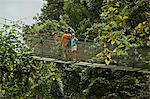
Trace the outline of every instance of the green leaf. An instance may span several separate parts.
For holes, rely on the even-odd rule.
[[[123,17],[120,15],[118,15],[118,18],[122,20]]]
[[[110,63],[110,61],[106,59],[105,58],[105,62],[108,66]]]
[[[149,27],[147,27],[145,28],[144,29],[146,33],[150,28]]]
[[[121,44],[117,47],[120,48],[121,48],[125,46]]]
[[[115,42],[115,40],[112,40],[111,42],[112,46]]]
[[[140,81],[137,79],[135,79],[135,84],[139,84]]]
[[[107,42],[111,41],[111,39],[107,39],[109,40]]]
[[[118,8],[116,8],[110,7],[108,10],[113,12],[114,11]]]
[[[138,28],[142,28],[142,23],[139,23],[137,27]]]
[[[103,12],[100,16],[103,16],[101,17],[106,16],[107,16],[107,12]]]
[[[104,42],[104,48],[107,46]]]
[[[148,41],[147,44],[147,46],[150,46],[150,41]]]
[[[105,55],[110,59],[111,59],[111,55],[109,54]]]
[[[124,16],[123,18],[124,20],[128,19],[128,16]]]
[[[99,57],[103,56],[103,53],[99,53],[95,56]]]
[[[116,5],[117,6],[119,7],[119,5],[120,7],[119,2],[117,2]]]
[[[108,48],[106,48],[102,51],[105,53],[107,53],[109,51]]]
[[[116,53],[117,51],[117,49],[114,49],[113,52]]]
[[[118,46],[121,42],[117,40],[116,41],[116,42]]]

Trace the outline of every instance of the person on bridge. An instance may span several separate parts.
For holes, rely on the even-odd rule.
[[[69,44],[69,35],[67,31],[65,31],[61,38],[61,44],[63,52],[63,56],[65,61],[68,59],[69,49],[68,42]]]
[[[75,35],[75,33],[72,34],[71,43],[71,48],[72,56],[72,60],[75,62],[77,62],[77,50],[78,40]]]

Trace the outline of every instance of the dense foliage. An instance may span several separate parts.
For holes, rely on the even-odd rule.
[[[98,67],[93,67],[85,66],[85,67],[73,65],[69,66],[68,65],[62,66],[62,65],[57,68],[61,68],[61,71],[63,71],[62,82],[64,86],[63,88],[64,90],[64,97],[67,99],[128,99],[141,98],[148,99],[149,97],[150,90],[149,87],[149,75],[138,72],[122,71],[114,71],[110,69],[106,69]]]
[[[58,85],[57,78],[61,77],[59,76],[61,75],[56,72],[57,70],[54,64],[51,64],[47,65],[41,62],[40,63],[35,61],[32,57],[32,54],[30,50],[20,41],[18,36],[20,33],[20,32],[17,25],[12,25],[14,26],[8,26],[0,31],[0,53],[1,57],[0,66],[0,97],[13,98],[11,97],[20,98],[26,98],[55,97],[61,95],[60,89]],[[57,91],[55,92],[57,93],[52,93],[53,90]],[[47,95],[50,94],[52,95]]]
[[[118,99],[135,98],[145,98],[149,93],[148,82],[149,84],[148,79],[146,75],[139,73],[130,72],[122,71],[115,71],[115,72],[110,70],[98,68],[89,68],[89,67],[82,70],[82,72],[81,79],[83,91],[84,95],[88,98],[92,98],[97,99],[101,98],[106,99]]]
[[[130,52],[131,54],[131,49],[135,49],[136,50],[138,48],[149,46],[149,39],[150,27],[149,29],[150,24],[149,17],[147,14],[149,11],[149,1],[140,0],[136,1],[129,1],[131,2],[113,0],[109,1],[110,2],[104,0],[102,9],[102,13],[100,14],[101,18],[101,22],[99,23],[94,23],[92,27],[88,29],[88,30],[86,33],[88,38],[95,39],[96,43],[103,48],[103,51],[98,54],[97,56],[99,57],[103,57],[105,61],[106,64],[110,64],[112,55],[119,55],[117,56],[124,55],[129,55]],[[138,12],[138,14],[137,15],[133,15],[137,10]],[[144,7],[144,8],[142,7],[143,5]]]
[[[35,17],[34,18],[41,22],[45,22],[47,20],[59,20],[60,19],[60,15],[63,15],[64,11],[63,10],[63,4],[64,6],[63,0],[42,0],[45,1],[42,10],[41,8],[42,13],[39,15]]]

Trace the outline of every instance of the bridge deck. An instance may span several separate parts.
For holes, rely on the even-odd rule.
[[[114,71],[123,71],[136,72],[140,72],[146,74],[150,74],[150,70],[146,69],[139,68],[127,67],[123,66],[109,65],[94,63],[82,62],[74,63],[71,61],[66,61],[68,62],[61,60],[54,59],[52,58],[47,58],[35,56],[33,56],[34,59],[39,61],[52,62],[62,64],[68,64],[68,65],[72,64],[80,66],[84,66],[87,67],[87,66],[95,68],[99,67],[98,68],[110,69]]]

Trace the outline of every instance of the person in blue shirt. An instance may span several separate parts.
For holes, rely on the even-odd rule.
[[[75,33],[72,34],[71,43],[71,48],[72,56],[72,60],[75,62],[77,62],[77,50],[78,40],[75,35]]]

